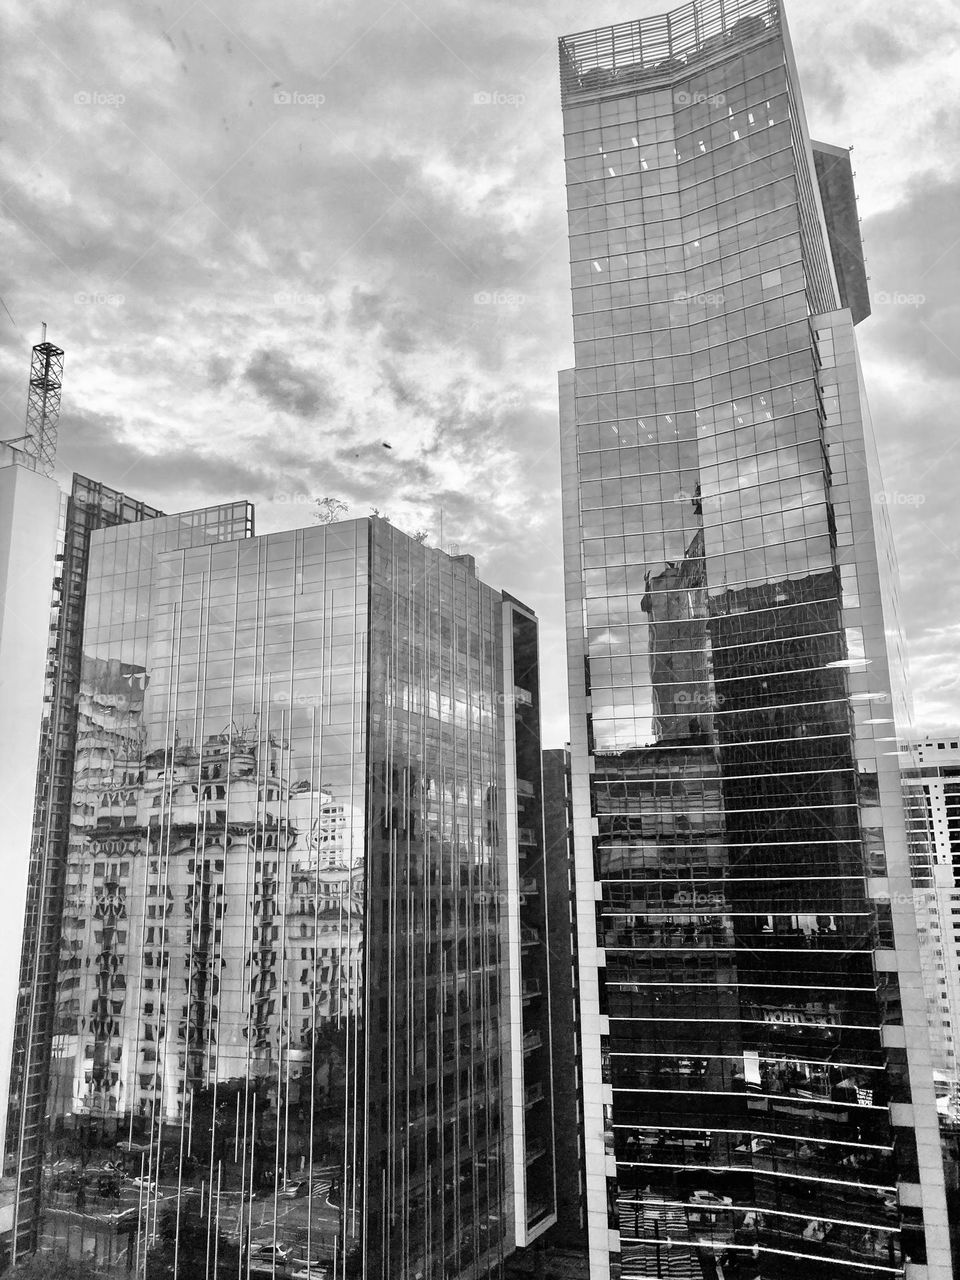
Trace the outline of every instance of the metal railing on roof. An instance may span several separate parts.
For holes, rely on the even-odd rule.
[[[571,98],[630,88],[651,80],[676,78],[678,72],[744,42],[780,28],[779,0],[692,0],[688,3],[668,13],[562,37],[560,41],[561,92],[564,105]]]

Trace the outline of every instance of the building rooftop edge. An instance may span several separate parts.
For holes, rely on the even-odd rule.
[[[561,35],[558,40],[562,44],[606,31],[623,30],[648,27],[652,29],[661,23],[669,27],[680,27],[682,18],[690,17],[696,21],[712,13],[733,15],[733,22],[759,14],[771,12],[775,15],[779,14],[779,0],[688,0],[684,4],[620,23],[609,23]]]
[[[784,28],[779,0],[692,0],[687,4],[663,14],[600,27],[559,37],[562,105],[593,98],[651,91],[707,69],[715,62],[778,35]]]
[[[811,138],[811,147],[816,150],[819,150],[828,154],[845,157],[849,155],[851,148],[846,146],[840,146]]]

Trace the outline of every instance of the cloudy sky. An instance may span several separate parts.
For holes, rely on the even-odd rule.
[[[0,314],[0,437],[20,434],[29,355],[42,319],[67,352],[59,472],[81,471],[171,511],[244,496],[256,502],[259,533],[308,523],[314,497],[337,496],[358,516],[377,506],[400,526],[476,553],[482,576],[534,605],[542,619],[548,744],[565,737],[555,370],[572,364],[556,36],[665,9],[649,0],[600,0],[588,8],[565,0],[281,0],[277,2],[10,0],[3,12],[3,304]],[[794,0],[789,11],[812,135],[853,151],[876,314],[859,329],[901,559],[918,723],[931,728],[960,721],[960,529],[956,517],[960,456],[960,162],[960,86],[955,75],[960,19],[952,0],[929,0],[920,10],[884,0]]]

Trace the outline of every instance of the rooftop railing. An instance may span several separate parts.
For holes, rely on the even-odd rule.
[[[566,36],[560,39],[561,85],[563,103],[582,94],[598,94],[630,88],[651,80],[676,78],[678,72],[780,28],[779,0],[693,0],[669,13]]]

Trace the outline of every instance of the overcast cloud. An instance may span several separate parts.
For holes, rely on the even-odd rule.
[[[660,11],[659,3],[602,0],[588,9],[567,0],[410,0],[105,3],[11,2],[3,17],[3,233],[7,250],[0,329],[0,436],[20,433],[28,359],[42,319],[66,353],[59,473],[77,469],[168,510],[248,496],[256,503],[259,533],[307,523],[313,496],[337,496],[358,516],[377,506],[399,525],[474,552],[483,577],[529,602],[542,617],[548,744],[566,735],[555,372],[572,363],[556,36]],[[919,724],[960,724],[960,537],[955,514],[960,462],[960,336],[958,12],[949,0],[914,9],[884,0],[795,0],[788,9],[813,137],[853,146],[876,314],[860,328],[866,374],[898,539]]]

